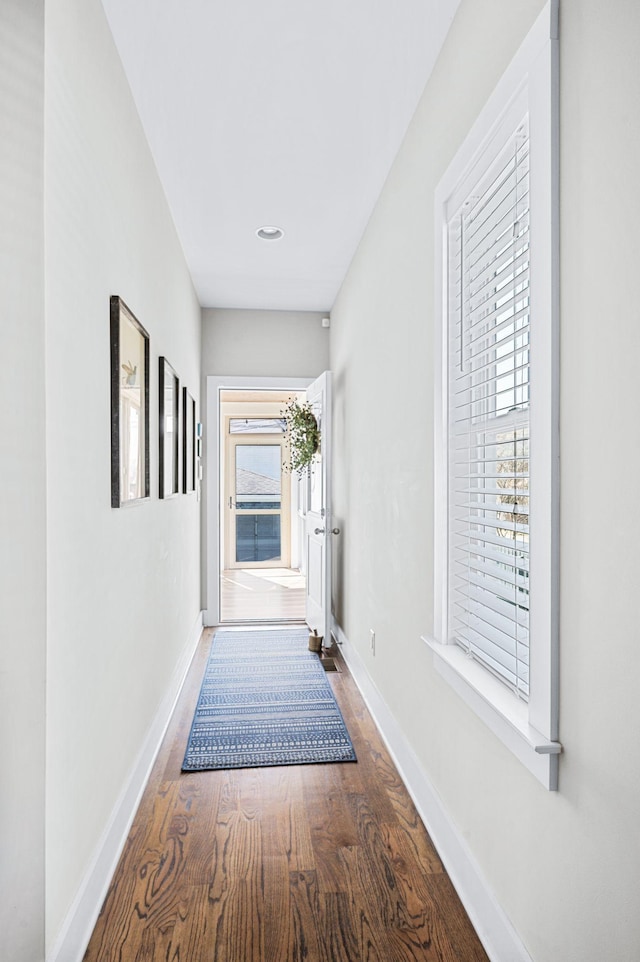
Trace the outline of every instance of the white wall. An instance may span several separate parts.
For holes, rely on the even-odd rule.
[[[43,75],[44,4],[42,0],[4,0],[0,6],[0,304],[0,355],[3,359],[0,380],[0,409],[3,413],[0,486],[0,955],[12,962],[38,962],[44,957],[44,863],[45,571],[44,296],[43,260],[44,248],[43,192],[44,96]]]
[[[215,374],[295,377],[317,376],[329,366],[329,329],[321,327],[321,318],[329,314],[312,312],[212,309],[203,309],[202,314],[202,377]]]
[[[640,460],[638,437],[637,359],[640,354],[640,326],[635,292],[637,250],[634,214],[640,201],[637,172],[640,167],[640,73],[637,66],[640,8],[634,0],[604,5],[597,0],[561,0],[561,299],[562,459],[561,598],[560,791],[549,794],[465,706],[439,676],[419,636],[431,628],[433,616],[433,191],[469,128],[541,8],[542,0],[462,0],[453,27],[333,310],[331,364],[335,379],[335,523],[344,529],[338,561],[337,618],[404,733],[459,834],[534,962],[632,962],[640,957],[640,914],[637,909],[640,838],[636,819],[640,804],[640,716],[635,705],[640,658],[637,607],[639,515],[635,509]],[[376,629],[375,658],[367,645],[369,628]]]
[[[199,398],[201,317],[199,308],[165,198],[99,0],[48,0],[46,18],[46,299],[48,587],[47,734],[47,944],[52,946],[80,885],[200,612],[199,569],[199,505],[194,494],[160,502],[158,498],[158,356],[165,354],[193,395]],[[110,426],[109,295],[119,293],[151,335],[151,501],[115,510],[110,507]]]

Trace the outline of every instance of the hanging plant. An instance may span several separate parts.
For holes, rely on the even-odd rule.
[[[286,421],[286,433],[289,445],[290,457],[289,463],[284,466],[292,471],[296,470],[300,476],[312,461],[320,446],[320,430],[311,406],[308,402],[300,402],[296,399],[291,399],[285,409],[281,412]]]

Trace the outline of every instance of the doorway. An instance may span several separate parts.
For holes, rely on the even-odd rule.
[[[303,554],[301,550],[304,527],[304,506],[300,500],[297,476],[287,469],[286,424],[281,412],[297,391],[221,389],[219,393],[220,509],[220,536],[219,623],[304,622],[306,585]]]

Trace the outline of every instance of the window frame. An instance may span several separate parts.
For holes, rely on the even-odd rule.
[[[529,147],[527,103],[521,96],[515,102],[521,117],[513,117],[503,136],[493,140],[494,149],[483,158],[483,175],[479,183],[447,204],[448,310],[449,499],[449,638],[527,699],[528,695],[528,640],[529,326]],[[520,487],[523,516],[521,525],[498,509],[500,481],[492,479],[493,472],[506,470],[520,448],[526,476]],[[498,462],[498,451],[510,448],[510,452]],[[499,532],[499,521],[506,523],[507,532]]]
[[[547,3],[452,161],[435,192],[435,457],[434,622],[432,634],[422,636],[433,652],[436,670],[549,791],[557,789],[560,746],[558,739],[559,423],[558,163],[558,2],[551,0]],[[531,273],[531,377],[534,392],[530,412],[532,447],[530,469],[532,497],[530,505],[531,552],[530,563],[531,616],[530,691],[528,704],[520,699],[489,671],[448,638],[449,509],[448,336],[449,326],[447,247],[450,216],[471,193],[515,129],[524,112],[528,114],[530,143]]]

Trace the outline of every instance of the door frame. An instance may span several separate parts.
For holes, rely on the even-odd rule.
[[[208,375],[206,379],[206,409],[205,446],[203,464],[205,476],[203,513],[204,521],[204,542],[202,554],[203,568],[203,605],[205,626],[216,626],[220,624],[220,579],[221,573],[220,534],[223,521],[221,516],[220,475],[221,456],[220,405],[220,395],[223,390],[249,391],[253,390],[276,391],[304,391],[316,379],[312,377],[273,377]]]

